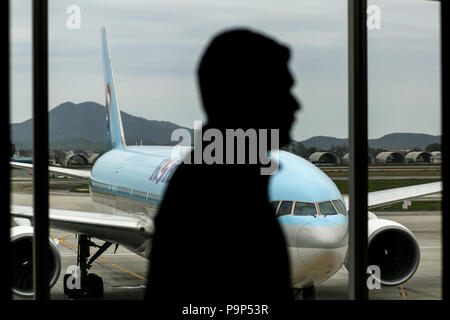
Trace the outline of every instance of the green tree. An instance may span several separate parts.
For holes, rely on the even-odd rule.
[[[305,147],[301,142],[293,141],[288,144],[282,147],[281,146],[281,150],[287,151],[297,155],[303,157],[305,152]]]
[[[317,152],[317,148],[315,147],[310,147],[306,149],[305,152],[305,156],[303,157],[308,158],[309,158],[309,156],[316,152]]]
[[[429,152],[437,151],[441,151],[441,144],[439,143],[434,143],[429,145],[424,149]]]
[[[373,148],[369,147],[369,154],[371,154],[374,158],[375,159],[378,154],[384,151],[386,151],[386,150],[379,148]]]
[[[348,147],[344,145],[340,145],[338,146],[332,145],[330,151],[337,155],[338,157],[342,158],[348,151]]]

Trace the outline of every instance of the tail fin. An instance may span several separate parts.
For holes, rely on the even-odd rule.
[[[101,30],[102,38],[103,56],[106,100],[105,107],[106,111],[107,131],[110,141],[110,147],[113,149],[126,147],[121,118],[120,111],[118,104],[111,60],[106,34],[106,30],[103,26]]]

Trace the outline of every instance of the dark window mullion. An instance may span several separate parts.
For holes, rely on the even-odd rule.
[[[367,252],[368,233],[367,226],[367,218],[368,212],[367,203],[368,181],[368,166],[367,162],[368,144],[367,121],[367,37],[366,18],[367,0],[348,0],[348,42],[349,72],[348,76],[349,82],[349,198],[350,215],[349,213],[349,300],[368,300],[368,291],[366,286]]]
[[[6,45],[6,52],[2,60],[3,69],[1,74],[6,81],[2,86],[2,98],[4,102],[2,113],[1,135],[6,143],[6,147],[2,158],[1,169],[3,174],[1,175],[2,191],[5,195],[2,199],[1,203],[3,207],[1,218],[1,242],[2,258],[7,262],[5,266],[5,274],[8,275],[12,272],[10,261],[11,261],[10,228],[10,170],[9,161],[11,150],[10,127],[10,40],[10,17],[9,12],[10,8],[9,1],[3,1],[2,12],[3,16],[2,20],[2,30],[3,34],[2,38]],[[11,300],[11,276],[4,276],[1,282],[1,294],[0,298],[3,300]]]
[[[48,255],[49,237],[48,209],[49,205],[48,192],[48,5],[47,0],[33,0],[33,22],[32,26],[33,44],[33,164],[34,168],[33,191],[34,223],[33,256],[33,275],[35,299],[40,300],[49,300],[49,259]]]

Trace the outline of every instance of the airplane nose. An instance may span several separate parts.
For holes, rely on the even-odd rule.
[[[346,246],[346,227],[320,216],[313,221],[303,226],[298,230],[296,242],[298,255],[304,264],[313,269],[320,270],[331,270],[345,259],[345,254],[346,250],[341,249]]]

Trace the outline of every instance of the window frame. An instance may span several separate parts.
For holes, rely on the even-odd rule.
[[[273,204],[274,202],[278,202],[277,206],[276,207],[275,209],[274,207],[275,215],[276,216],[277,216],[278,210],[282,201],[283,200],[274,200],[270,202],[270,203],[273,209]]]
[[[367,5],[366,1],[359,2],[354,0],[349,0],[348,4],[349,38],[349,56],[355,47],[359,50],[367,50],[367,42],[365,29],[365,21],[361,21],[361,17],[365,17],[365,12]],[[443,45],[443,39],[447,39],[450,31],[449,23],[450,11],[449,1],[440,1],[440,42],[441,88],[447,88],[450,76],[448,58],[448,46]],[[48,26],[47,22],[48,16],[47,1],[35,1],[32,12],[33,18],[32,31],[43,36],[33,38],[33,48],[40,50],[47,48]],[[349,236],[350,240],[350,251],[361,254],[355,254],[356,261],[349,255],[350,275],[354,274],[361,270],[353,270],[358,263],[363,262],[366,255],[359,247],[352,245],[356,241],[367,241],[367,216],[351,223]],[[36,213],[35,219],[42,223],[35,224],[35,239],[45,244],[33,251],[33,259],[41,261],[45,264],[44,254],[48,240],[48,226],[48,204],[39,202],[36,208],[43,213],[39,217]],[[367,299],[367,288],[364,287],[366,281],[355,281],[359,279],[350,279],[349,283],[350,299]],[[443,142],[447,138],[445,131],[448,108],[443,107],[448,105],[450,98],[448,90],[441,90],[441,130]],[[353,58],[361,56],[356,54],[349,59],[349,64],[352,68],[350,73],[361,76],[365,81],[364,87],[367,91],[367,60],[360,64]],[[40,284],[36,291],[35,299],[48,300],[49,296],[48,282],[40,280],[45,277],[46,271],[41,274],[35,272],[35,281]],[[448,241],[448,217],[442,215],[442,252],[446,252]],[[445,188],[448,178],[443,174],[442,211],[446,212],[448,205],[447,189]],[[359,202],[354,202],[356,191],[351,187],[349,197],[353,212],[364,206]],[[48,173],[45,182],[43,178],[42,183],[35,183],[34,186],[42,186],[46,196],[41,195],[37,197],[43,199],[48,196],[48,188],[44,182],[48,183]],[[33,69],[33,75],[41,76],[43,81],[39,81],[47,88],[48,84],[47,72],[42,76],[42,72]],[[351,141],[358,133],[367,132],[367,122],[349,135]],[[48,98],[48,91],[42,86],[34,90],[33,97],[41,94]],[[11,299],[10,289],[7,281],[2,286],[2,292],[7,299]],[[350,163],[350,167],[361,169],[367,168],[367,161]],[[6,241],[10,225],[10,213],[5,215],[4,220],[8,230],[4,234],[3,241]],[[444,277],[442,300],[448,299],[447,277]],[[34,150],[38,149],[38,141],[45,142],[44,134],[39,134],[33,143]],[[363,186],[367,186],[367,176],[360,179],[351,179],[350,184],[354,186],[362,180]],[[10,14],[8,0],[3,5],[7,8],[2,12],[7,17],[3,21],[9,22]],[[356,100],[360,96],[355,88],[349,88],[349,95]],[[448,260],[444,253],[443,260],[442,274],[446,276]],[[42,70],[47,70],[48,57],[46,53],[40,60],[44,62],[44,66],[39,64]],[[48,170],[42,166],[36,166],[35,171],[45,176]],[[48,158],[48,144],[44,143],[41,154],[46,153]],[[4,29],[7,34],[5,38],[8,43],[11,25]],[[8,58],[5,63],[8,71],[10,65],[9,50],[7,50]],[[3,117],[7,123],[4,127],[8,132],[9,126],[9,120],[7,116]],[[8,110],[10,110],[10,94],[6,93]],[[449,149],[448,144],[442,143],[444,153]],[[10,199],[4,202],[4,207],[9,207]],[[10,143],[10,137],[7,133],[5,142]],[[366,275],[363,269],[361,279],[365,280]],[[363,108],[367,113],[367,103],[363,103]],[[358,227],[362,227],[364,232],[356,232]],[[42,122],[48,127],[48,118]],[[443,170],[446,166],[447,159],[442,164]],[[39,123],[34,116],[33,124]],[[350,107],[349,114],[353,113],[354,109]],[[350,121],[349,126],[353,126],[355,122]],[[41,110],[37,110],[37,113],[46,113]],[[48,108],[48,102],[42,106]],[[35,103],[32,109],[38,109]],[[9,171],[9,167],[5,167],[5,171]],[[10,254],[8,246],[6,254]],[[10,192],[9,185],[6,190]],[[7,92],[9,88],[4,88]]]

